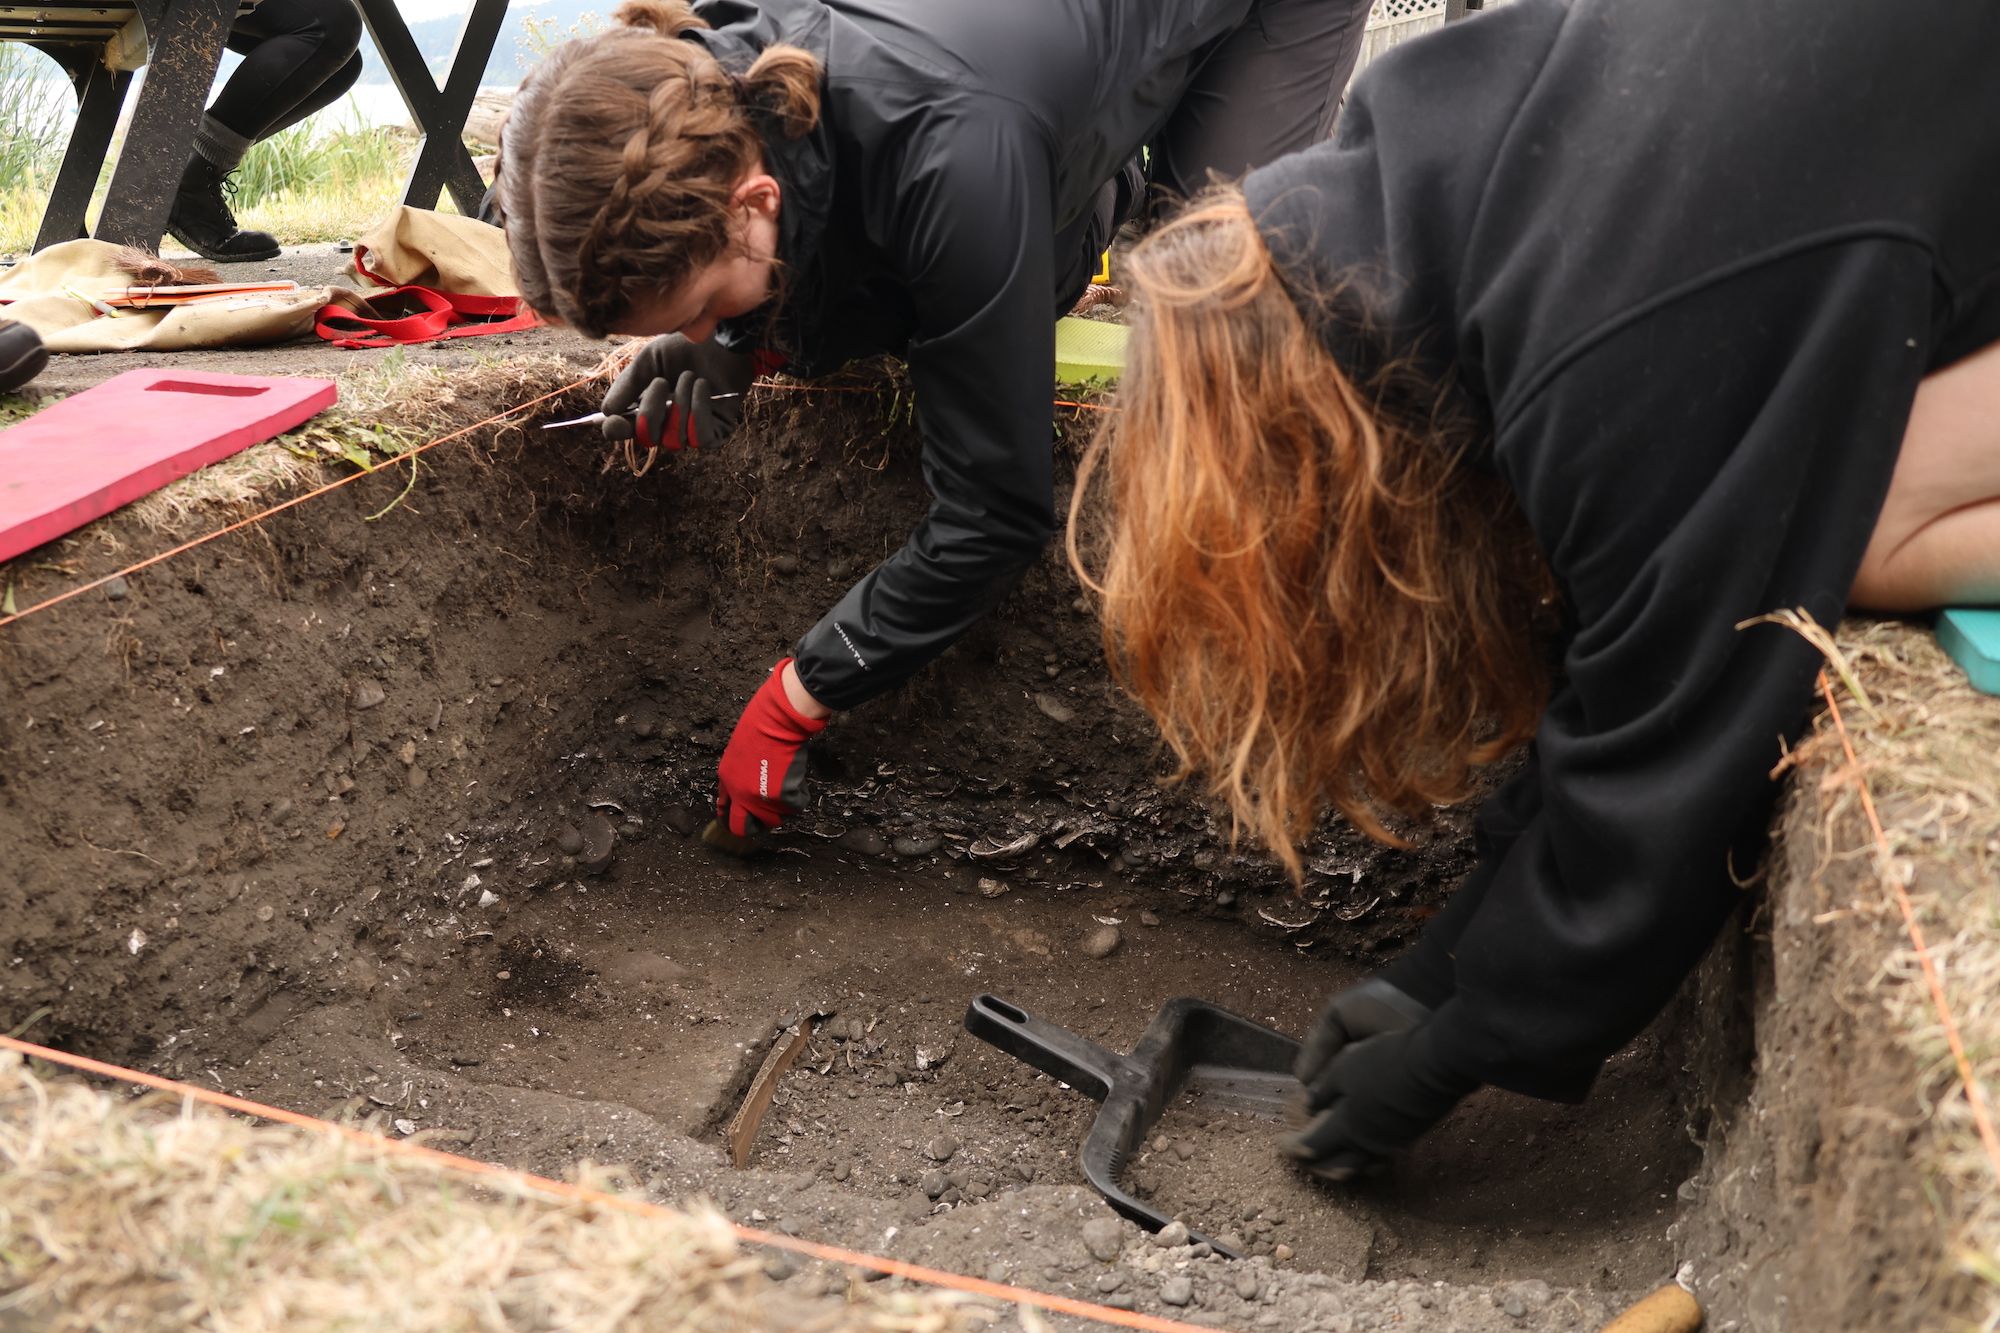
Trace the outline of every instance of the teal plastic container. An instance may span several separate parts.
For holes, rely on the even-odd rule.
[[[1988,694],[2000,695],[2000,609],[1974,608],[1952,608],[1941,612],[1934,631],[1941,647],[1961,666],[1976,689]]]

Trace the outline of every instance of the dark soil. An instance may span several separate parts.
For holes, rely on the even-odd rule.
[[[892,391],[763,397],[745,436],[717,456],[665,459],[643,480],[605,474],[587,441],[502,434],[440,451],[408,500],[371,524],[405,478],[374,478],[88,596],[0,632],[0,1030],[318,1113],[351,1113],[492,1160],[560,1174],[582,1159],[627,1164],[661,1197],[707,1192],[739,1218],[970,1272],[1216,1322],[1267,1327],[1584,1327],[1670,1273],[1669,1207],[1694,1161],[1668,1047],[1642,1041],[1580,1110],[1481,1095],[1389,1178],[1349,1192],[1308,1184],[1276,1160],[1270,1127],[1176,1120],[1133,1175],[1165,1207],[1245,1240],[1252,1266],[1146,1245],[1129,1226],[1115,1264],[1090,1256],[1080,1227],[1109,1213],[1081,1188],[1073,1160],[1092,1104],[962,1033],[966,1000],[989,989],[1114,1048],[1127,1049],[1165,998],[1194,993],[1296,1033],[1324,995],[1407,941],[1466,866],[1463,813],[1442,812],[1409,853],[1383,850],[1329,825],[1298,898],[1262,857],[1231,852],[1200,805],[1155,783],[1161,765],[1146,723],[1112,690],[1074,584],[1053,553],[982,627],[908,689],[841,719],[815,747],[815,807],[744,862],[701,845],[715,758],[743,701],[787,645],[868,565],[895,548],[924,503],[906,401]],[[0,570],[25,604],[167,543],[117,517]],[[720,1131],[779,1025],[819,1014],[811,1049],[785,1080],[746,1173],[726,1166]],[[1122,942],[1107,959],[1085,954],[1084,937],[1114,921]],[[595,873],[573,851],[609,833],[613,857]]]

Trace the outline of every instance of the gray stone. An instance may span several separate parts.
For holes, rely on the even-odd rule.
[[[107,599],[114,602],[125,600],[129,595],[130,588],[127,579],[122,576],[117,576],[107,581],[103,586],[103,591]]]
[[[592,873],[600,872],[609,866],[615,849],[616,831],[610,820],[600,812],[594,811],[583,819],[581,828],[582,846],[577,856],[579,867]]]
[[[943,1172],[933,1169],[924,1172],[920,1179],[920,1187],[926,1196],[933,1200],[939,1199],[946,1191],[949,1186],[949,1181]]]
[[[1238,1266],[1235,1272],[1233,1280],[1234,1289],[1239,1298],[1245,1301],[1255,1301],[1259,1296],[1260,1285],[1256,1271],[1248,1266]]]
[[[1190,1235],[1188,1227],[1177,1219],[1166,1224],[1153,1238],[1155,1244],[1162,1248],[1178,1248],[1189,1244]]]
[[[874,828],[861,827],[848,830],[838,840],[838,844],[844,849],[871,857],[880,857],[890,850],[890,843]]]
[[[1191,1280],[1184,1276],[1173,1276],[1163,1282],[1159,1291],[1160,1300],[1166,1305],[1178,1307],[1187,1306],[1192,1301],[1193,1289]]]
[[[372,709],[385,701],[386,693],[383,687],[373,679],[363,679],[354,683],[350,695],[351,706],[357,711]]]
[[[583,852],[584,840],[580,831],[573,826],[566,825],[557,832],[555,840],[558,850],[564,855],[575,856]]]
[[[1122,1251],[1126,1232],[1125,1225],[1115,1218],[1099,1216],[1085,1222],[1082,1228],[1082,1237],[1085,1247],[1092,1257],[1104,1262],[1115,1261]]]
[[[1108,1293],[1118,1290],[1122,1285],[1124,1280],[1122,1275],[1115,1271],[1100,1274],[1095,1281],[1096,1290],[1102,1293]]]
[[[950,1161],[959,1149],[959,1142],[948,1135],[941,1135],[926,1143],[924,1151],[927,1157],[940,1164]]]
[[[942,845],[942,836],[931,833],[919,833],[899,836],[892,840],[891,849],[896,856],[904,858],[916,858],[932,854]]]
[[[1092,959],[1105,959],[1117,951],[1122,942],[1122,935],[1118,927],[1108,925],[1099,928],[1086,937],[1082,947],[1085,954]]]
[[[1518,1298],[1529,1308],[1544,1308],[1551,1304],[1554,1299],[1554,1292],[1549,1283],[1540,1279],[1528,1279],[1510,1284],[1509,1293]]]
[[[1050,694],[1038,692],[1033,698],[1040,712],[1061,725],[1067,725],[1075,721],[1076,715],[1074,709]]]

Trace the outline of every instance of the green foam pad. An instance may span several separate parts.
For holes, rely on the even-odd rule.
[[[2000,609],[1951,608],[1940,613],[1935,632],[1940,645],[1963,669],[1976,689],[1989,694],[2000,694]]]
[[[1115,382],[1123,368],[1127,331],[1124,326],[1106,322],[1066,316],[1056,322],[1056,377],[1064,383]]]

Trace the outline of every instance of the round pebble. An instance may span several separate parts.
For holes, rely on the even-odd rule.
[[[1122,935],[1118,927],[1106,925],[1091,933],[1083,943],[1083,951],[1088,957],[1101,960],[1107,958],[1117,951],[1122,942]]]

